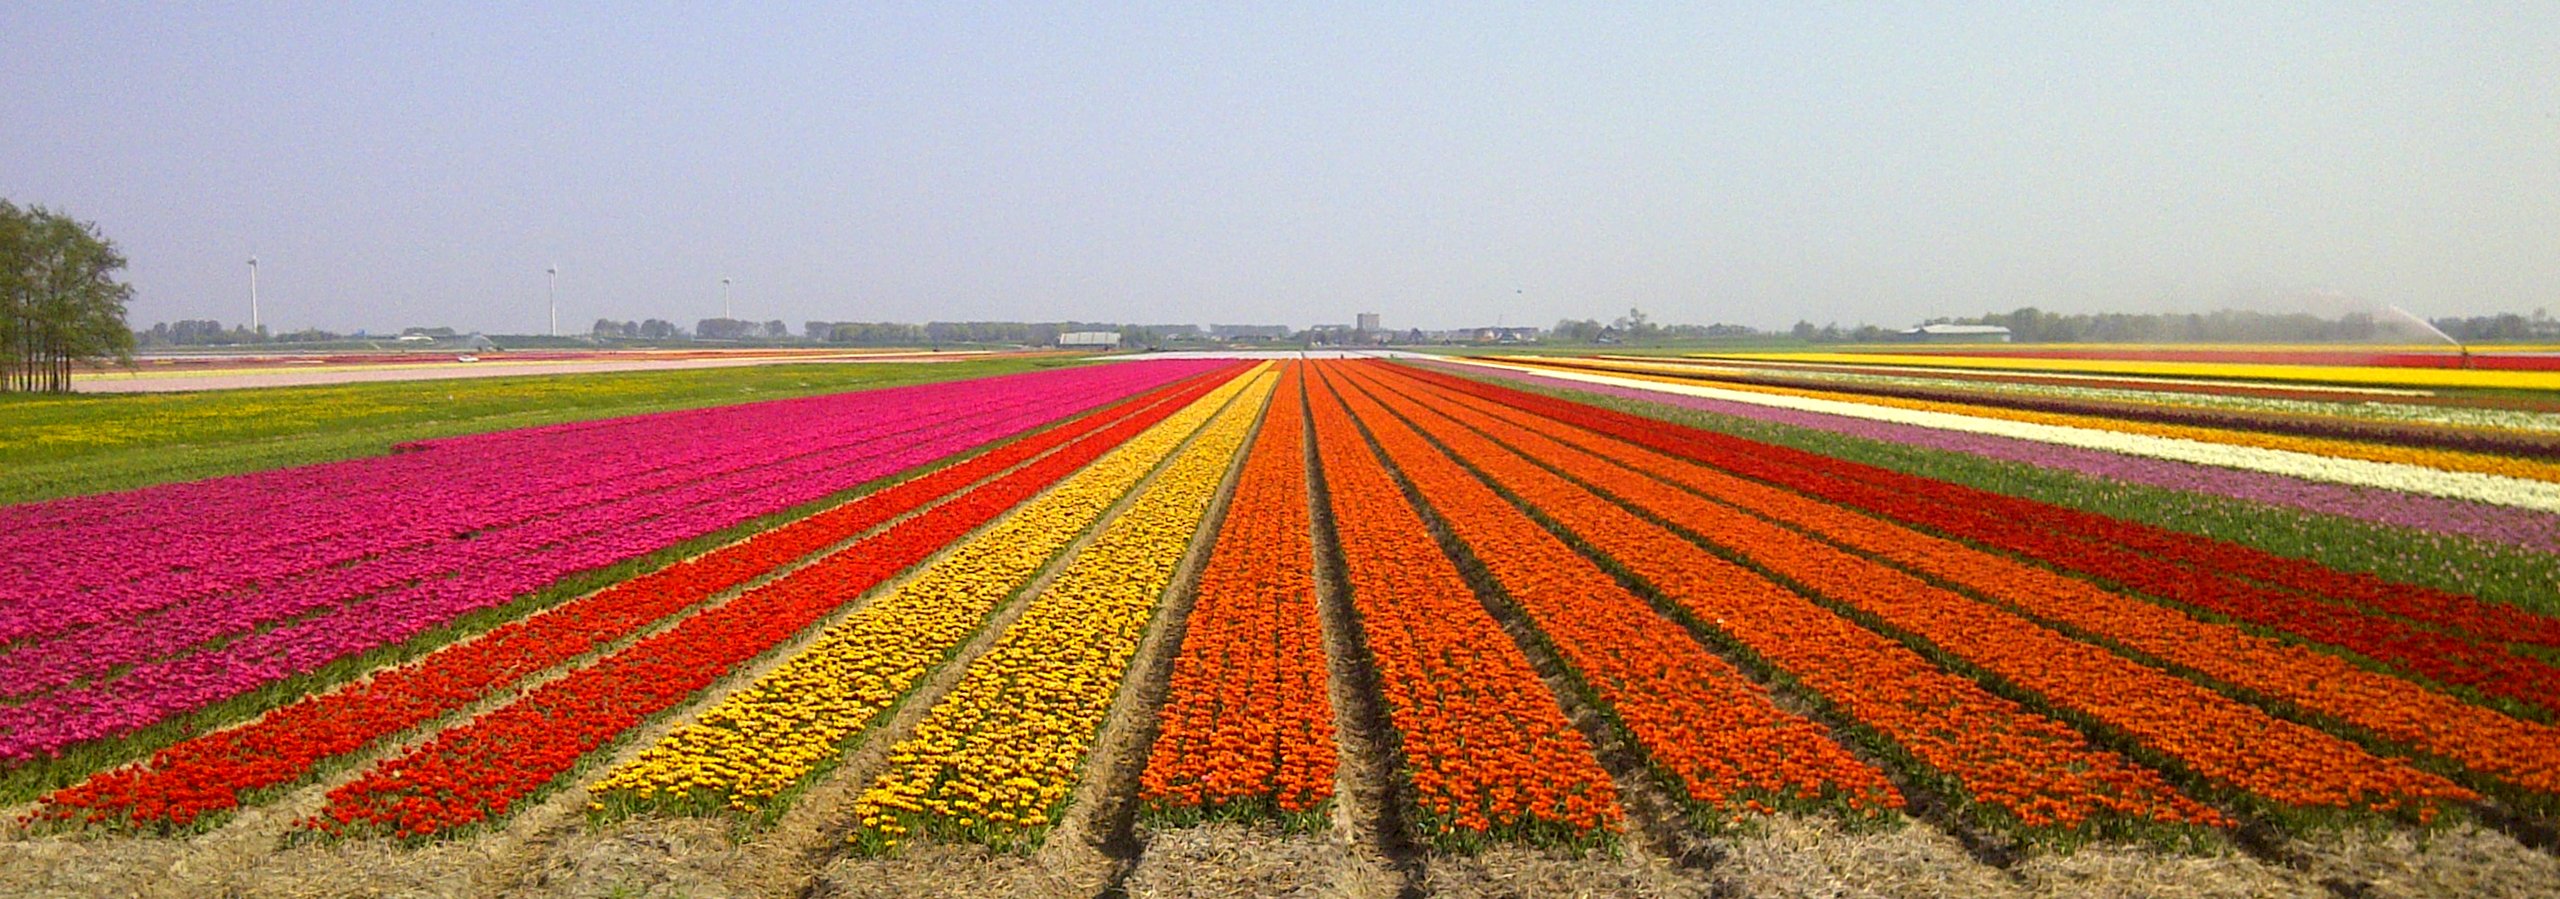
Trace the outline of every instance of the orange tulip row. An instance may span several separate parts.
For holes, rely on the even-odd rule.
[[[1500,487],[1527,501],[1710,629],[1805,686],[1917,763],[1919,774],[1944,782],[1978,809],[2030,828],[2071,830],[2147,821],[2227,825],[2225,816],[2177,792],[2156,773],[2091,744],[2080,732],[1942,669],[1909,647],[1871,631],[1516,454],[1505,451],[1471,453],[1467,459]],[[1397,408],[1419,411],[1424,405],[1404,398]]]
[[[1300,364],[1284,365],[1279,385],[1246,460],[1200,582],[1159,722],[1161,729],[1141,779],[1140,800],[1157,811],[1271,808],[1286,816],[1313,812],[1331,797],[1337,763],[1323,634],[1315,596]]]
[[[1733,503],[1766,518],[1820,535],[1827,541],[1995,599],[2037,619],[2073,628],[2212,678],[2343,722],[2361,730],[2539,792],[2560,794],[2560,727],[2518,719],[2303,646],[2255,635],[2231,625],[2200,620],[2173,608],[2146,602],[2000,554],[1980,549],[1489,401],[1450,393],[1431,393],[1434,402],[1460,406],[1490,417],[1497,427],[1562,442],[1578,451],[1541,456],[1582,473],[1581,462],[1597,460],[1602,472],[1612,463]]]
[[[1436,839],[1462,841],[1488,835],[1584,834],[1617,824],[1621,816],[1612,782],[1520,650],[1496,624],[1377,458],[1340,401],[1327,389],[1308,390],[1322,476],[1343,559],[1345,579],[1391,723],[1400,734],[1403,772],[1413,788],[1414,824]]]
[[[2441,799],[2476,799],[2476,794],[2394,758],[2379,758],[2353,743],[2282,718],[2175,676],[1944,588],[1743,511],[1732,494],[1708,494],[1720,503],[1612,464],[1595,454],[1510,427],[1479,412],[1459,412],[1484,428],[1498,428],[1523,451],[1570,470],[1627,505],[1657,515],[1799,585],[1920,638],[2059,707],[2091,717],[2220,784],[2298,807],[2389,810],[2415,806],[2420,817],[2433,817]]]
[[[1741,496],[1684,491],[1536,434],[1521,433],[1477,412],[1457,411],[1481,427],[1500,428],[1519,449],[1567,470],[1629,505],[1667,520],[1772,573],[1880,620],[2034,694],[2053,706],[2084,714],[2181,763],[2212,782],[2289,805],[2390,810],[2416,803],[2418,816],[2431,819],[2435,801],[2477,799],[2476,794],[2399,760],[2381,758],[2344,739],[2274,716],[2195,683],[2079,640],[1997,607],[1975,600],[1743,511]]]
[[[1784,806],[1833,805],[1868,815],[1902,806],[1904,800],[1881,772],[1858,759],[1811,720],[1779,709],[1768,692],[1660,613],[1432,446],[1367,394],[1344,384],[1344,397],[1399,470],[1407,476],[1587,687],[1711,820]],[[1366,374],[1337,369],[1351,383],[1375,391]]]

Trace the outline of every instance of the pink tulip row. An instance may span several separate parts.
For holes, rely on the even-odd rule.
[[[691,454],[692,461],[667,466],[662,459],[635,458],[628,443],[614,445],[619,451],[586,458],[571,471],[555,471],[547,484],[519,484],[472,516],[431,518],[424,534],[416,523],[376,529],[401,538],[371,542],[370,553],[346,559],[334,537],[310,545],[270,547],[262,555],[290,562],[290,573],[230,589],[159,593],[143,589],[166,582],[135,582],[92,593],[79,602],[32,608],[99,623],[24,642],[0,658],[0,698],[24,699],[126,666],[160,658],[207,641],[277,624],[389,590],[431,583],[453,572],[496,564],[557,544],[588,539],[605,530],[625,528],[719,497],[756,494],[777,482],[825,470],[862,466],[892,448],[935,439],[945,432],[1044,406],[1045,394],[1025,393],[999,397],[965,414],[934,418],[880,418],[839,434],[808,434],[780,451],[751,445],[703,453],[681,439],[649,443],[652,456]],[[662,467],[629,476],[575,483],[589,472],[642,469],[651,464]]]
[[[69,746],[134,730],[367,650],[401,642],[475,610],[492,607],[572,573],[614,564],[1158,385],[1198,372],[1204,363],[1096,367],[838,397],[835,408],[803,401],[757,405],[786,407],[787,415],[741,414],[741,407],[648,416],[642,422],[545,429],[523,435],[531,450],[510,451],[502,434],[442,443],[392,460],[443,457],[504,466],[516,476],[509,495],[559,495],[584,503],[529,516],[465,540],[445,539],[382,564],[323,564],[273,590],[238,589],[146,619],[152,626],[99,625],[0,655],[0,694],[36,697],[0,711],[0,764],[56,754]],[[556,487],[549,474],[599,463],[655,466],[645,491],[600,486],[616,478],[561,475],[570,484]],[[750,446],[765,456],[708,468],[694,460],[745,456]],[[382,508],[341,508],[344,515],[393,515]],[[459,480],[489,480],[484,471],[454,472]],[[610,451],[575,455],[582,445]]]
[[[684,517],[714,500],[757,495],[829,471],[891,471],[920,460],[906,447],[944,448],[952,434],[972,434],[985,423],[1023,414],[1020,405],[998,410],[978,410],[925,427],[866,436],[850,444],[756,466],[722,472],[696,472],[682,465],[632,484],[592,485],[562,494],[592,494],[594,501],[565,511],[482,530],[469,540],[414,543],[343,566],[322,566],[249,588],[180,600],[143,615],[112,620],[35,643],[0,658],[0,696],[21,700],[110,673],[117,668],[157,660],[206,642],[313,615],[360,615],[362,606],[415,592],[456,589],[450,574],[510,567],[544,570],[543,554],[594,546],[610,536],[694,531]]]
[[[24,644],[98,622],[124,620],[177,603],[247,588],[274,589],[285,579],[421,546],[430,550],[534,517],[792,455],[791,446],[840,446],[919,426],[894,410],[976,395],[975,388],[943,384],[509,432],[423,444],[427,451],[0,510],[0,645]],[[723,452],[701,453],[689,441],[720,441]],[[528,481],[528,467],[541,468],[540,480]]]

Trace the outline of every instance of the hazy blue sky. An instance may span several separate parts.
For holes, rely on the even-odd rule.
[[[0,195],[93,219],[131,255],[135,321],[247,317],[246,257],[257,254],[270,327],[386,328],[437,323],[515,333],[544,327],[542,268],[558,263],[563,330],[582,331],[596,318],[717,316],[721,276],[734,276],[738,317],[758,319],[1078,319],[1306,324],[1376,310],[1395,328],[1607,318],[1637,304],[1659,321],[1902,323],[1996,308],[2199,310],[2230,304],[2300,309],[2306,296],[2346,295],[2435,315],[2560,307],[2560,4],[1844,4],[1490,5],[1187,3],[1079,14],[1041,3],[798,14],[745,5],[266,4],[220,7],[20,0],[0,5]]]

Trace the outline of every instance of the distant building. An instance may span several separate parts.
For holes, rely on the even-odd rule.
[[[1056,345],[1060,348],[1083,348],[1106,349],[1116,348],[1121,343],[1121,334],[1115,331],[1062,332],[1058,337]]]
[[[2009,342],[2013,336],[2011,330],[2005,326],[1985,325],[1969,325],[1940,323],[1923,325],[1897,333],[1898,339],[1915,342]]]
[[[1356,314],[1356,330],[1363,332],[1376,332],[1380,330],[1380,314],[1364,312]]]

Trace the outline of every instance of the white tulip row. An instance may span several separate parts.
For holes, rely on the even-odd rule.
[[[2304,479],[2403,491],[2560,514],[2560,484],[2472,472],[2449,471],[2417,465],[2330,457],[2300,452],[2097,429],[2034,423],[1841,401],[1732,390],[1693,384],[1675,384],[1572,370],[1530,367],[1478,359],[1451,359],[1466,364],[1528,372],[1549,377],[1953,431],[1991,435],[2168,460],[2271,473]]]
[[[2163,405],[2230,409],[2247,412],[2300,413],[2380,421],[2549,433],[2560,433],[2560,414],[2516,410],[2426,406],[2379,402],[2334,402],[2235,395],[1980,381],[1827,371],[1768,369],[1749,372],[1753,374],[1777,374],[1811,381],[1985,391],[2054,398],[2124,401]]]

